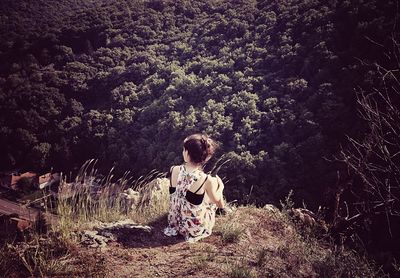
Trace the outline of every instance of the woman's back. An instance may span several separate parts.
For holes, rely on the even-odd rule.
[[[204,183],[208,180],[209,176],[199,169],[189,170],[183,164],[178,166],[172,166],[171,171],[170,184],[172,188],[181,187],[185,186],[185,190],[192,192],[192,193],[201,195],[205,193]]]
[[[199,134],[195,134],[186,138],[184,141],[182,154],[185,164],[171,167],[170,174],[170,207],[168,217],[168,227],[164,230],[164,234],[168,236],[183,235],[187,241],[193,242],[210,235],[215,222],[215,216],[216,206],[223,207],[222,190],[223,184],[218,192],[217,185],[217,179],[211,177],[203,172],[202,168],[204,164],[212,155],[215,149],[215,142],[206,136]]]

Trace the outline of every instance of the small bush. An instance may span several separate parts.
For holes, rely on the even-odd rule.
[[[43,277],[44,276],[51,276],[57,273],[62,272],[66,269],[66,259],[69,253],[66,243],[54,236],[47,236],[43,237],[35,236],[30,241],[13,244],[5,243],[1,249],[0,256],[0,273],[3,273],[6,277],[16,273],[27,276]]]
[[[49,233],[45,235],[31,234],[29,239],[22,242],[5,243],[0,249],[0,271],[1,277],[105,277],[106,271],[104,265],[104,261],[96,257],[98,255],[90,256],[86,256],[75,251],[74,245],[69,241],[65,240],[59,234]]]
[[[286,215],[290,214],[291,211],[294,207],[294,203],[292,199],[293,195],[293,190],[290,190],[288,194],[283,201],[281,199],[280,203],[282,207],[282,213]]]
[[[246,261],[240,260],[242,261],[231,263],[233,264],[228,264],[227,269],[227,275],[231,278],[255,278],[256,276],[255,272],[244,262]]]
[[[245,228],[237,222],[229,221],[225,221],[221,223],[216,232],[217,234],[221,235],[222,239],[223,242],[228,243],[233,243],[238,242],[243,235]]]

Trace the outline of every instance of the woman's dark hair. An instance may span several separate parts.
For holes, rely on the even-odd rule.
[[[194,134],[185,138],[183,145],[184,149],[188,151],[191,161],[198,164],[199,163],[203,164],[211,158],[218,146],[216,142],[212,139],[206,135],[200,134]]]

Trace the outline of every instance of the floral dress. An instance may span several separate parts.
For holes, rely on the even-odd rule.
[[[200,205],[195,205],[188,201],[186,195],[191,185],[199,179],[199,176],[194,173],[188,173],[184,166],[180,166],[175,193],[170,194],[170,205],[168,217],[168,227],[164,229],[164,234],[168,236],[176,236],[178,233],[184,236],[186,241],[194,242],[211,235],[213,227],[215,223],[215,216],[216,206],[207,202],[204,197]]]

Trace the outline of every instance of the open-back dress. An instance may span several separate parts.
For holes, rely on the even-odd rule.
[[[206,193],[200,194],[196,193],[201,189],[208,178],[208,175],[200,175],[201,171],[188,172],[184,165],[179,166],[179,172],[176,187],[170,186],[170,205],[168,217],[168,227],[164,229],[164,234],[168,236],[173,236],[180,234],[184,236],[186,241],[194,242],[211,235],[215,222],[215,217],[216,205],[209,203],[208,198],[205,198]],[[188,191],[190,187],[199,179],[203,177],[203,180],[195,192]]]

